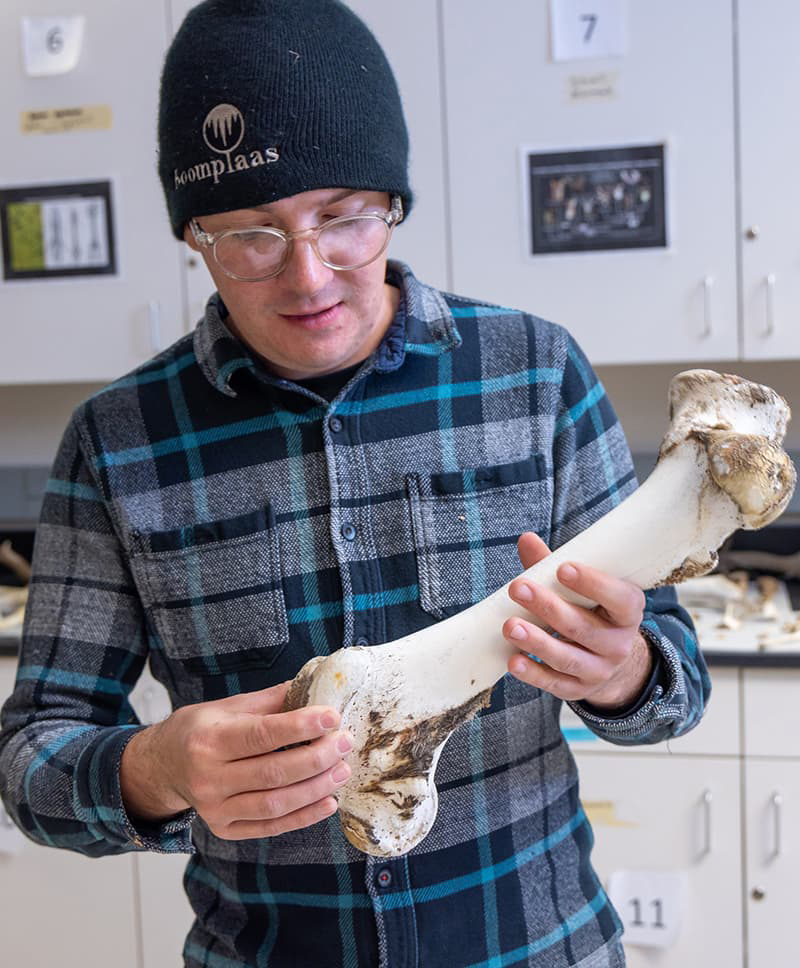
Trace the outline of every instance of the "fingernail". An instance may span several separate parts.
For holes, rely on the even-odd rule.
[[[337,739],[337,748],[340,753],[345,754],[351,751],[353,747],[351,740],[347,735],[343,734]]]
[[[332,777],[335,782],[340,783],[349,778],[351,771],[348,765],[344,763],[340,763],[332,772]]]
[[[533,599],[533,592],[529,585],[525,584],[516,585],[515,596],[518,600],[529,601]]]
[[[512,672],[515,674],[521,675],[525,673],[526,669],[526,664],[522,659],[513,660],[510,666]]]
[[[525,628],[521,625],[515,625],[510,633],[510,637],[517,640],[522,640],[527,638],[527,633]]]
[[[332,712],[327,712],[322,714],[320,721],[322,728],[330,730],[335,728],[338,726],[339,720],[337,716]]]
[[[572,564],[564,564],[559,571],[559,579],[568,582],[574,582],[578,577],[577,569]]]

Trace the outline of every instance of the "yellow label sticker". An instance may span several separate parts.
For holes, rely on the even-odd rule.
[[[24,135],[41,133],[48,134],[69,132],[79,130],[106,130],[112,128],[112,112],[110,104],[25,111],[21,113],[21,131]]]
[[[618,817],[615,803],[611,801],[583,801],[583,807],[591,825],[595,826],[628,827],[632,827],[636,824],[623,820]]]

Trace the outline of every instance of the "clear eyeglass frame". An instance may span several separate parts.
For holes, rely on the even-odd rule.
[[[239,281],[256,282],[274,278],[282,272],[288,262],[292,248],[292,242],[296,239],[307,238],[316,256],[323,265],[335,271],[350,271],[364,267],[379,258],[387,247],[394,228],[403,220],[404,215],[401,196],[392,196],[390,212],[374,212],[336,217],[317,226],[295,232],[287,232],[277,228],[265,226],[257,226],[245,229],[227,229],[213,234],[203,230],[196,219],[190,219],[189,226],[197,246],[211,249],[213,258],[222,271],[228,276]],[[335,264],[323,257],[318,245],[320,234],[331,227],[364,220],[376,220],[386,225],[385,239],[380,249],[368,258],[354,264],[344,265]],[[256,276],[242,276],[228,269],[218,258],[217,246],[222,240],[241,235],[263,235],[278,238],[286,244],[283,257],[275,270]]]

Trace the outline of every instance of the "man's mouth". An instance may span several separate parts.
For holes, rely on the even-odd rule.
[[[298,313],[280,313],[281,317],[291,324],[310,329],[315,329],[322,328],[331,324],[336,321],[344,304],[339,302],[325,308],[317,310]]]

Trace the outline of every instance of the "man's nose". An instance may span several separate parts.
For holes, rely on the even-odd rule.
[[[295,291],[307,293],[318,292],[330,281],[334,271],[322,263],[315,250],[309,238],[293,238],[287,262],[282,273],[285,283],[292,287]]]

